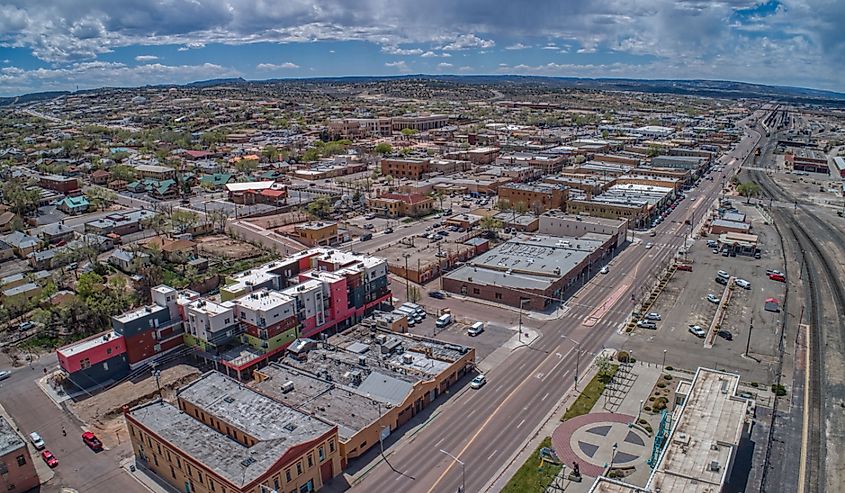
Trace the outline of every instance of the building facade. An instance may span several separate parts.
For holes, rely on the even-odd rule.
[[[0,490],[9,493],[25,493],[33,490],[39,486],[40,481],[26,443],[25,439],[15,430],[15,426],[4,417],[0,415]]]

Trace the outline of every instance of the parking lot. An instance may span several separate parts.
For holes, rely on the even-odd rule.
[[[513,328],[500,323],[492,323],[485,320],[479,320],[484,322],[484,331],[476,336],[469,336],[467,332],[468,327],[477,320],[469,319],[460,315],[456,316],[457,320],[444,328],[434,327],[437,316],[430,313],[421,323],[409,328],[409,333],[429,337],[433,337],[451,343],[474,347],[476,351],[476,361],[480,361],[505,344],[515,333]]]
[[[773,226],[765,224],[764,218],[753,207],[735,202],[734,206],[746,213],[755,234],[759,235],[759,244],[762,251],[761,259],[741,255],[726,257],[707,246],[707,237],[696,240],[687,254],[692,263],[693,272],[677,271],[668,282],[649,311],[660,315],[656,330],[636,327],[624,343],[626,349],[633,350],[637,358],[660,363],[665,355],[667,365],[689,369],[706,366],[740,372],[745,380],[767,383],[772,381],[772,370],[776,360],[782,313],[764,311],[764,301],[770,297],[783,301],[785,285],[767,278],[766,269],[783,270],[783,258],[779,239]],[[718,304],[707,300],[710,293],[721,299],[726,287],[714,280],[721,269],[736,278],[744,279],[750,282],[750,290],[734,285],[720,329],[730,332],[732,340],[716,336],[712,348],[705,348],[704,340],[689,332],[689,326],[694,324],[708,330],[717,311]],[[753,318],[753,329],[751,333],[749,357],[744,356]]]

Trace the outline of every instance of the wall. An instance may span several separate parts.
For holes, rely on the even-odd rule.
[[[83,388],[90,388],[99,386],[119,380],[129,374],[130,370],[127,353],[122,353],[97,363],[92,363],[88,368],[76,370],[69,374],[68,379],[77,386]]]
[[[40,459],[33,458],[30,454],[25,444],[19,448],[11,451],[0,458],[0,462],[4,463],[9,473],[0,475],[0,491],[7,493],[25,493],[38,487],[40,483],[33,461]],[[25,462],[21,465],[18,464],[18,458],[22,456]],[[26,439],[21,437],[21,441]]]

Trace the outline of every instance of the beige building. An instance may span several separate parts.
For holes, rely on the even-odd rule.
[[[299,241],[309,246],[329,246],[338,243],[341,239],[338,233],[338,224],[335,222],[311,222],[309,223],[294,225],[294,232]]]

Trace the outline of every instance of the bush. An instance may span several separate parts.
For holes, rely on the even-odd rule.
[[[653,402],[655,400],[655,396],[650,396],[648,399],[649,402]]]
[[[662,378],[668,381],[668,380],[672,380],[673,377],[672,376],[668,374],[664,374]]]
[[[643,410],[647,412],[651,412],[652,410],[653,409],[649,406],[645,406],[644,405]]]
[[[779,397],[785,396],[787,393],[786,389],[783,385],[779,384],[772,384],[772,385],[771,389],[774,394]]]
[[[628,352],[624,351],[621,351],[617,353],[616,357],[619,362],[623,362],[623,363],[627,362],[630,358],[630,356]]]
[[[666,384],[662,382],[660,383],[658,383],[657,386],[658,388],[662,388],[661,389],[666,387]]]
[[[760,385],[756,382],[753,382],[749,384],[754,388],[758,388],[759,386]]]
[[[666,365],[665,370],[670,371],[674,370],[675,369],[671,366],[667,366]],[[671,375],[668,376],[671,377]]]
[[[653,407],[655,411],[659,411],[664,409],[667,407],[668,399],[664,397],[661,397],[656,400],[654,405]]]

